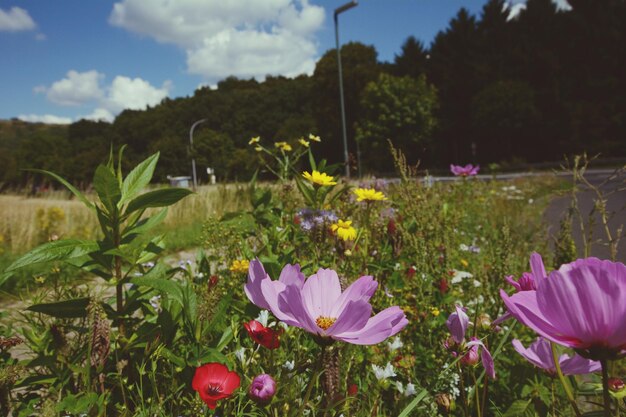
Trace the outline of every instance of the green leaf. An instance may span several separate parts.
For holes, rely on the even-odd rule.
[[[531,400],[515,400],[511,405],[504,414],[503,417],[517,417],[525,415],[527,409],[531,402]]]
[[[159,156],[159,151],[136,166],[123,181],[122,188],[122,197],[119,203],[119,207],[137,196],[139,192],[149,184],[152,178]]]
[[[86,317],[87,313],[86,310],[90,300],[88,296],[84,298],[81,298],[51,303],[45,303],[33,305],[27,308],[27,310],[44,314],[58,318],[77,318]]]
[[[411,412],[414,408],[418,406],[421,401],[426,397],[428,393],[426,389],[422,389],[400,414],[399,413],[398,417],[405,417],[409,416]]]
[[[175,281],[158,277],[166,275],[165,274],[164,266],[158,265],[153,268],[145,275],[131,278],[130,282],[136,285],[152,288],[158,291],[176,301],[182,306],[184,307],[183,291],[180,284]]]
[[[137,234],[142,233],[154,227],[159,224],[164,220],[167,215],[168,210],[169,209],[165,208],[149,218],[145,218],[136,223],[134,226],[128,229],[123,232],[123,236],[130,234]]]
[[[93,185],[100,199],[111,214],[112,213],[121,197],[121,191],[117,180],[112,170],[108,167],[103,165],[99,165],[94,176]]]
[[[300,177],[295,177],[296,184],[299,190],[304,198],[306,202],[309,207],[314,207],[316,202],[315,201],[314,190],[312,189],[299,178]]]
[[[90,241],[68,239],[43,244],[35,248],[18,259],[9,266],[5,271],[5,273],[13,272],[24,267],[39,263],[53,261],[63,261],[84,256],[94,251],[98,250],[98,243]],[[3,283],[2,278],[0,278],[0,285]]]
[[[230,326],[226,328],[226,329],[222,335],[217,345],[216,350],[220,352],[232,341],[233,337],[234,337],[232,328]]]
[[[165,188],[146,193],[130,201],[126,210],[126,215],[136,210],[154,207],[165,207],[174,204],[183,198],[193,193],[191,191],[184,188]]]
[[[49,176],[53,178],[59,182],[63,185],[76,196],[79,200],[85,204],[88,208],[93,209],[95,208],[94,204],[90,201],[76,188],[66,180],[58,175],[52,172],[44,170],[38,169],[29,169],[29,171],[38,172]]]

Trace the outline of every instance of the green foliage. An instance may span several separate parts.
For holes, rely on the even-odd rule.
[[[363,163],[379,172],[390,172],[393,167],[386,151],[387,147],[387,140],[391,139],[397,146],[405,151],[409,159],[414,160],[424,155],[423,151],[427,146],[436,125],[435,112],[438,105],[436,89],[426,81],[426,77],[422,75],[417,80],[409,77],[396,77],[384,73],[379,75],[377,81],[369,83],[364,89],[361,100],[362,115],[356,129],[356,137],[362,150],[362,157]]]

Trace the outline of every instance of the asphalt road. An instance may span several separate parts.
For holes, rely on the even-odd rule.
[[[586,177],[593,186],[599,186],[603,194],[607,195],[607,211],[612,215],[608,226],[613,236],[617,236],[617,231],[621,224],[625,226],[620,236],[624,236],[618,246],[617,260],[626,264],[626,174],[622,173],[622,175],[607,183],[602,185],[612,171],[601,170],[587,172]],[[560,219],[564,216],[573,201],[571,196],[556,197],[544,213],[544,220],[548,226],[549,237],[555,236],[558,232]],[[602,242],[592,244],[590,248],[590,255],[605,259],[610,259],[610,253],[606,240],[606,235],[599,213],[592,214],[592,235],[594,239],[602,239]],[[589,227],[590,214],[593,209],[596,196],[595,192],[587,187],[581,186],[576,195],[580,212],[584,220],[585,229]],[[583,257],[583,242],[580,221],[575,215],[573,225],[573,234],[579,257]]]

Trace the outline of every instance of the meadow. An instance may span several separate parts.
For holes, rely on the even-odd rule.
[[[93,192],[84,194],[70,186],[71,194],[55,193],[46,197],[0,196],[3,273],[0,278],[6,304],[19,298],[21,304],[0,312],[0,409],[4,415],[241,416],[609,416],[624,413],[624,322],[626,303],[626,266],[608,261],[578,260],[572,233],[574,209],[564,213],[559,232],[549,237],[542,213],[555,196],[574,191],[572,183],[549,175],[505,181],[475,179],[472,170],[453,169],[458,181],[425,183],[398,150],[392,149],[398,176],[393,182],[374,178],[347,182],[336,176],[338,168],[315,160],[308,144],[295,152],[282,145],[262,149],[272,156],[265,165],[277,181],[201,187],[195,195],[186,189],[148,187],[159,156],[155,154],[125,174],[113,160],[96,169]],[[525,302],[531,298],[544,318],[535,320]],[[543,300],[551,295],[553,304],[545,314]],[[578,288],[580,276],[587,279],[584,289]]]

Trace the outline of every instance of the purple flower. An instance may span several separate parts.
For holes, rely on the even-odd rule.
[[[266,374],[262,374],[255,377],[252,382],[249,389],[248,393],[251,399],[256,402],[263,404],[269,403],[273,397],[276,391],[276,383],[270,375]]]
[[[556,375],[556,369],[552,352],[550,342],[540,336],[526,349],[518,339],[513,339],[512,343],[516,351],[532,364],[544,370],[551,375]],[[559,358],[559,365],[563,374],[565,375],[586,374],[596,372],[602,369],[599,362],[586,359],[576,354],[571,358],[566,354],[562,354]]]
[[[331,224],[337,221],[338,218],[334,212],[327,210],[314,210],[307,208],[303,208],[298,211],[297,215],[300,220],[300,225],[301,229],[308,232],[316,228]]]
[[[488,376],[493,379],[495,378],[495,370],[493,358],[484,343],[475,337],[473,337],[466,343],[464,343],[466,333],[469,323],[469,318],[461,306],[455,305],[456,311],[449,315],[446,324],[452,336],[453,341],[461,348],[466,350],[462,353],[461,362],[465,365],[475,365],[479,359],[479,348],[480,350],[480,358]],[[451,347],[451,343],[443,343],[447,348]],[[453,356],[457,356],[457,352],[453,352]]]
[[[301,328],[326,341],[333,339],[355,344],[366,345],[376,344],[396,334],[408,324],[405,314],[398,306],[390,307],[371,317],[372,307],[369,301],[379,284],[370,276],[362,276],[342,292],[338,275],[335,271],[328,269],[321,269],[305,281],[298,268],[288,265],[284,268],[279,281],[272,281],[264,272],[262,265],[258,260],[251,261],[249,281],[246,285],[246,293],[251,301],[259,307],[271,310],[277,318],[289,325]]]
[[[447,319],[446,324],[451,334],[453,339],[457,344],[461,344],[464,340],[465,336],[469,323],[469,318],[462,307],[455,305],[456,311],[451,314]]]
[[[533,252],[530,257],[530,265],[532,273],[524,272],[520,278],[516,281],[514,280],[513,276],[508,276],[504,279],[515,288],[517,292],[524,291],[536,291],[537,285],[538,282],[546,278],[546,271],[541,257],[538,253]],[[511,313],[507,311],[501,316],[496,319],[492,324],[495,326],[512,317]]]
[[[473,176],[477,175],[480,168],[479,165],[474,166],[471,164],[467,164],[465,167],[451,164],[450,167],[451,172],[456,176],[463,176],[461,177]]]
[[[576,349],[578,353],[587,358],[596,360],[614,358],[626,353],[626,266],[620,262],[603,261],[596,258],[585,258],[561,266],[558,271],[553,271],[548,278],[537,280],[537,291],[522,291],[509,296],[501,289],[500,294],[509,312],[519,321],[547,339],[564,346]],[[537,278],[536,272],[533,268],[533,275]]]
[[[288,285],[293,285],[300,289],[304,285],[305,277],[301,272],[299,264],[293,265],[287,264],[282,270],[278,280],[272,280],[265,271],[261,262],[257,259],[250,262],[247,284],[246,282],[244,290],[249,300],[260,308],[272,311],[277,318],[283,321],[292,320],[293,316],[279,309],[277,299],[280,292],[284,291]]]

